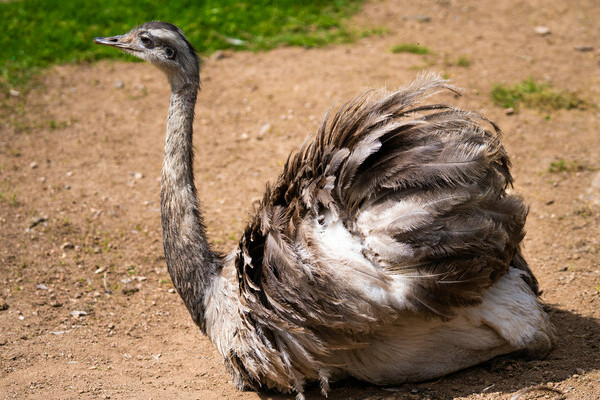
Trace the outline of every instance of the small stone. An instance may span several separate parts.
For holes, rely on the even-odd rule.
[[[93,272],[96,274],[100,274],[104,272],[104,268],[102,267],[100,267]]]
[[[37,284],[36,287],[37,289],[44,290],[48,290],[48,287],[42,284]]]
[[[551,32],[550,28],[545,26],[538,26],[534,28],[534,32],[538,34],[539,35],[544,36],[550,34]]]
[[[57,308],[62,307],[63,304],[61,302],[57,301],[54,301],[50,303],[50,306],[54,308]]]
[[[88,313],[84,311],[76,310],[72,311],[70,313],[71,316],[78,318],[81,316],[86,316]]]
[[[46,177],[41,177],[39,178],[40,182],[44,183],[46,181]]]
[[[429,22],[431,21],[431,17],[427,15],[416,15],[412,16],[404,16],[403,19],[406,20],[414,20],[418,22]]]
[[[594,50],[594,47],[592,46],[587,45],[584,45],[580,46],[575,46],[574,49],[575,51],[586,52],[590,52]]]
[[[33,161],[35,162],[31,162],[30,164],[30,168],[32,169],[36,169],[38,166],[37,162]]]
[[[271,124],[269,123],[265,123],[261,128],[258,134],[258,139],[262,139],[264,135],[270,132],[272,128]]]
[[[122,293],[125,295],[131,295],[139,291],[140,289],[136,287],[132,287],[134,288],[124,288],[122,289]]]
[[[249,139],[249,135],[248,134],[244,132],[244,133],[241,134],[240,137],[241,140],[247,140]]]
[[[73,249],[75,246],[70,242],[65,242],[60,246],[61,250],[69,249]]]
[[[125,86],[123,81],[117,78],[114,82],[114,87],[118,89],[123,89],[124,87]]]
[[[506,115],[513,115],[514,113],[514,109],[511,107],[507,108],[504,111]]]
[[[428,15],[416,15],[412,18],[416,21],[419,22],[429,22],[431,21],[431,17]]]
[[[220,60],[226,57],[226,53],[220,50],[213,53],[213,54],[211,58],[215,60]]]
[[[6,310],[10,307],[9,306],[4,299],[0,297],[0,311],[5,310]]]
[[[68,171],[66,174],[67,177],[70,177],[74,174],[73,173],[72,171]]]
[[[167,292],[171,293],[175,293],[175,289],[171,288],[167,290],[169,291]]]
[[[14,97],[19,97],[21,93],[19,93],[21,92],[14,89],[10,89],[9,92],[10,95]]]
[[[137,172],[134,174],[134,178],[137,180],[141,179],[143,178],[143,174],[139,172]]]

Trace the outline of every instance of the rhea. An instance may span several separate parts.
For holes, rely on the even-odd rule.
[[[122,35],[95,39],[95,43],[115,47],[150,62],[165,73],[171,86],[161,182],[161,214],[165,259],[171,279],[195,323],[213,341],[238,389],[271,388],[303,398],[305,383],[317,381],[326,395],[331,381],[352,377],[379,385],[428,380],[489,360],[496,356],[516,352],[542,357],[552,348],[552,326],[538,298],[538,284],[520,251],[528,209],[520,197],[506,191],[512,183],[509,158],[501,142],[501,133],[497,126],[475,113],[423,101],[434,92],[453,87],[435,75],[422,75],[408,86],[394,92],[374,91],[350,101],[326,117],[315,136],[290,156],[280,176],[267,188],[259,207],[242,234],[238,246],[226,257],[213,250],[208,239],[194,182],[192,145],[194,109],[199,89],[199,60],[193,47],[176,25],[156,21],[143,24]]]

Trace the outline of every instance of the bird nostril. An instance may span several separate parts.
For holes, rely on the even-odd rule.
[[[112,38],[108,41],[112,42],[116,42],[119,40],[116,38]]]

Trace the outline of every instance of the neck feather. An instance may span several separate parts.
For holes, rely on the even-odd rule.
[[[193,145],[192,141],[194,109],[197,93],[197,86],[191,86],[172,91],[168,115],[161,183],[161,214],[163,234],[163,243],[167,267],[175,287],[182,298],[195,323],[204,331],[204,295],[221,266],[221,257],[211,251],[196,194],[193,171]]]

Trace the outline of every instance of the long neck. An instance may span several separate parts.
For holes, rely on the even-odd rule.
[[[204,313],[204,295],[221,266],[221,258],[210,249],[197,198],[193,172],[193,126],[194,109],[197,93],[197,86],[190,85],[172,91],[168,115],[161,183],[161,214],[163,234],[163,243],[167,267],[175,287],[182,298],[195,323],[205,330]]]

